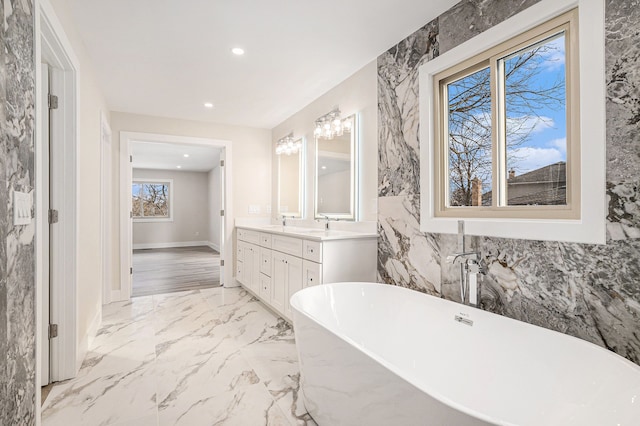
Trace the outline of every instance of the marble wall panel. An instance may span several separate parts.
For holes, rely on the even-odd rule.
[[[12,226],[13,207],[11,194],[13,190],[32,192],[34,171],[34,120],[35,76],[33,31],[34,27],[33,0],[0,0],[0,44],[0,149],[0,342],[0,424],[35,424],[35,395],[36,390],[35,375],[36,358],[35,345],[36,324],[35,297],[34,226]]]
[[[636,1],[607,0],[606,5],[606,48],[605,52],[607,75],[607,159],[608,163],[607,178],[609,182],[620,182],[636,179],[640,176],[640,66],[640,34],[638,29],[640,20],[640,3]]]
[[[639,116],[640,60],[640,3],[636,0],[613,1],[606,1],[606,24],[607,138],[607,194],[609,206],[606,246],[480,237],[467,237],[467,247],[480,252],[489,268],[482,284],[482,307],[489,311],[572,335],[600,345],[640,364],[640,131]],[[418,87],[414,85],[419,65],[452,48],[538,1],[464,0],[378,58],[379,148],[379,243],[378,276],[381,282],[404,286],[459,302],[459,268],[445,263],[446,256],[458,250],[454,235],[420,233],[419,228],[419,168],[416,164],[418,134]],[[427,27],[431,32],[429,37],[424,36]]]

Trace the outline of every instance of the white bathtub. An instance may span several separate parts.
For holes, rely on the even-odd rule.
[[[339,283],[306,288],[292,296],[294,327],[302,378],[301,386],[307,410],[321,426],[348,425],[420,425],[455,426],[478,425],[613,425],[640,425],[640,367],[607,350],[582,340],[445,300],[395,286],[364,283]]]

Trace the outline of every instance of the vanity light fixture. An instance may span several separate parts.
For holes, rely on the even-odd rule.
[[[341,117],[341,113],[339,108],[335,107],[332,111],[318,118],[315,122],[315,128],[314,133],[317,138],[332,139],[337,136],[342,136],[345,131],[351,132],[352,120],[343,120]]]
[[[276,154],[279,155],[284,154],[289,155],[294,154],[300,151],[302,147],[302,141],[300,140],[296,141],[294,138],[293,131],[286,136],[278,140],[276,144]]]

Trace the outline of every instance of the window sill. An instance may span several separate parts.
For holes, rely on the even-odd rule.
[[[172,222],[175,220],[172,218],[133,218],[133,222],[136,223],[144,223],[163,222]]]

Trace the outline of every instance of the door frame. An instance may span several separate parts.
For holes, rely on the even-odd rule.
[[[40,81],[42,73],[41,62],[46,62],[57,71],[51,82],[51,86],[59,95],[59,125],[51,128],[51,139],[60,142],[52,145],[51,167],[61,172],[52,175],[51,184],[57,188],[57,195],[52,195],[51,205],[59,210],[59,221],[55,233],[56,237],[49,248],[43,246],[42,236],[49,219],[44,215],[44,206],[49,204],[42,195],[43,175],[43,152],[45,142],[39,129],[35,128],[35,185],[36,295],[36,384],[41,382],[41,353],[40,340],[48,325],[42,317],[44,259],[51,251],[56,253],[52,263],[50,302],[50,317],[52,323],[58,324],[59,336],[50,340],[50,381],[59,381],[74,377],[77,373],[79,365],[77,326],[77,196],[77,156],[79,136],[79,62],[49,0],[40,0],[36,2],[35,17],[36,102],[35,109],[36,123],[40,123],[49,106],[43,105]],[[40,392],[36,391],[37,421],[40,422]]]
[[[100,137],[101,149],[101,233],[102,242],[101,247],[102,269],[101,280],[102,278],[102,305],[107,304],[111,302],[111,293],[113,285],[112,274],[113,269],[112,256],[112,215],[113,185],[112,181],[113,167],[112,131],[107,118],[103,110],[101,114],[101,133]]]
[[[131,257],[132,249],[132,221],[130,217],[131,207],[131,186],[132,178],[131,153],[131,141],[207,146],[222,148],[220,159],[224,159],[224,165],[221,169],[222,180],[224,185],[224,197],[221,208],[226,212],[221,220],[225,230],[221,243],[221,256],[224,261],[224,266],[221,272],[221,283],[226,287],[235,286],[233,279],[233,247],[232,238],[233,232],[232,189],[232,142],[227,140],[139,132],[121,131],[120,136],[119,181],[120,203],[119,211],[120,227],[120,290],[112,290],[111,301],[131,299],[132,289],[131,275],[132,261]]]

